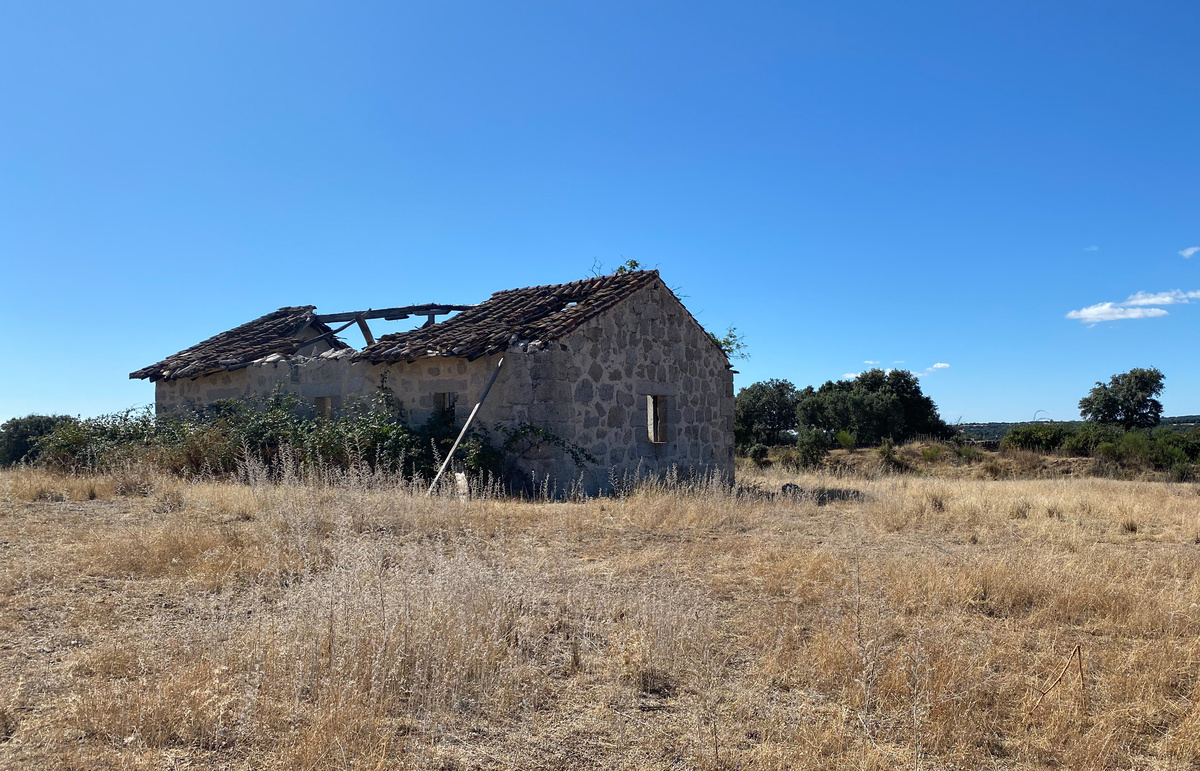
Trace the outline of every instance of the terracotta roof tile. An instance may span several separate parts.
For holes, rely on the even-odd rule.
[[[411,360],[429,356],[453,356],[473,359],[506,350],[512,342],[557,339],[573,331],[582,324],[642,288],[661,281],[656,270],[597,277],[565,284],[539,286],[498,292],[482,303],[435,325],[383,336],[372,345],[355,355],[354,359],[375,362]]]
[[[330,331],[329,327],[313,318],[314,305],[282,308],[252,321],[221,333],[152,365],[131,373],[130,379],[169,380],[197,377],[247,366],[255,360],[276,354],[286,356],[296,353],[305,342],[296,336],[306,328],[311,328],[322,334]],[[325,338],[333,348],[350,348],[332,335]]]

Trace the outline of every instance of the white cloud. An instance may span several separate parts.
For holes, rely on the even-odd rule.
[[[1140,291],[1132,295],[1119,305],[1127,307],[1132,306],[1186,304],[1192,299],[1200,299],[1200,291],[1183,292],[1179,290],[1171,290],[1166,292],[1151,293]]]
[[[1193,300],[1200,299],[1200,290],[1186,292],[1177,289],[1153,293],[1141,291],[1129,296],[1124,302],[1105,302],[1068,312],[1066,318],[1093,325],[1100,322],[1132,319],[1155,318],[1168,315],[1167,311],[1160,306],[1188,304]]]
[[[1183,249],[1177,253],[1185,258],[1189,258],[1198,252],[1200,252],[1200,246],[1194,246]]]
[[[1168,315],[1167,311],[1161,308],[1149,307],[1124,307],[1120,304],[1109,302],[1104,302],[1077,310],[1072,310],[1066,314],[1066,318],[1080,321],[1084,323],[1093,324],[1101,322],[1130,319],[1155,318]]]
[[[931,369],[937,370],[938,369],[945,369],[950,368],[951,364],[939,362],[932,365]]]
[[[874,360],[864,360],[863,364],[870,365],[877,365],[881,362]]]
[[[852,380],[858,377],[859,373],[844,373],[841,379],[848,380]]]
[[[1095,245],[1091,245],[1084,248],[1084,251],[1095,252],[1095,251],[1099,251],[1099,246]]]

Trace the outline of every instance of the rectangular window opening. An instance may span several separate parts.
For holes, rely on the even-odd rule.
[[[667,403],[666,395],[647,395],[647,425],[649,441],[653,443],[665,443],[667,439],[667,425],[666,421]]]
[[[440,415],[447,423],[453,423],[455,420],[455,407],[458,395],[454,392],[440,392],[433,394],[434,409],[436,414]]]

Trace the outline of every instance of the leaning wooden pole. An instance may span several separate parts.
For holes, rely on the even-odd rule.
[[[465,422],[463,427],[430,485],[427,495],[431,495],[448,467],[459,445],[469,429],[474,419],[495,381],[503,364],[504,357],[501,357],[485,386],[476,404]]]

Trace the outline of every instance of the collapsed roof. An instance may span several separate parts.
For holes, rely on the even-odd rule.
[[[198,377],[244,367],[259,359],[274,355],[287,356],[297,353],[303,348],[317,345],[322,342],[334,349],[350,349],[349,345],[337,338],[330,327],[315,317],[315,305],[283,308],[202,341],[157,363],[131,373],[130,379],[169,380]],[[314,334],[305,335],[310,329]]]
[[[430,321],[420,328],[386,335],[375,341],[367,328],[363,330],[369,345],[353,355],[353,360],[377,363],[407,361],[436,356],[462,357],[470,360],[505,351],[512,345],[560,338],[644,287],[661,282],[657,269],[602,276],[559,285],[546,285],[496,292],[487,300],[475,306],[429,305],[324,315],[315,314],[315,306],[286,307],[220,334],[129,375],[133,379],[168,380],[195,378],[243,367],[261,360],[288,357],[324,342],[330,349],[323,356],[348,356],[353,349],[335,335],[355,322],[364,328],[366,318],[403,319],[413,315],[427,315]],[[437,324],[434,316],[454,312],[459,314]],[[326,321],[347,321],[343,327],[331,328]]]
[[[602,276],[564,284],[539,286],[495,292],[489,299],[437,324],[384,336],[355,355],[354,359],[376,363],[414,360],[431,356],[451,356],[472,359],[504,351],[514,342],[539,340],[544,342],[564,336],[638,290],[660,280],[657,269]]]

